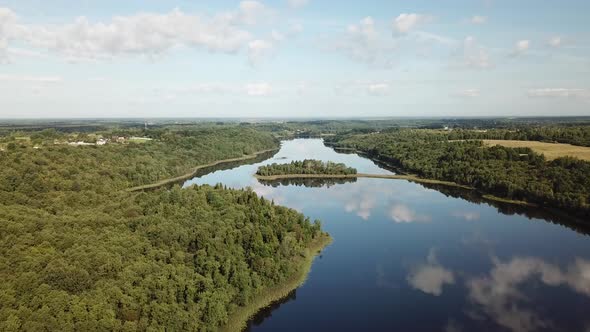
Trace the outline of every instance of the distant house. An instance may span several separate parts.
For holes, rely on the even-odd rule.
[[[96,145],[104,145],[109,141],[106,139],[99,139],[98,141],[97,139]]]

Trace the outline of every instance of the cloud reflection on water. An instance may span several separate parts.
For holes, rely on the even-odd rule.
[[[566,286],[578,293],[590,296],[590,262],[578,258],[564,270],[557,266],[537,258],[523,257],[515,257],[506,263],[494,258],[494,266],[488,276],[468,280],[466,284],[469,290],[469,300],[480,308],[483,314],[491,318],[500,325],[514,331],[533,331],[543,328],[548,328],[554,325],[534,310],[534,303],[517,287],[526,281],[534,278],[539,279],[545,286]]]
[[[438,296],[442,294],[442,289],[445,284],[453,284],[455,281],[454,273],[452,271],[441,266],[438,261],[436,255],[436,249],[431,248],[427,257],[427,264],[422,264],[412,269],[412,271],[408,274],[407,279],[408,283],[414,288],[431,295]]]

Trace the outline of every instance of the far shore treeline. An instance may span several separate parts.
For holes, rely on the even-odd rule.
[[[563,157],[548,161],[543,155],[536,153],[529,148],[511,148],[500,146],[485,146],[481,140],[450,140],[449,138],[465,138],[479,135],[462,135],[452,136],[448,133],[416,129],[399,129],[395,128],[379,132],[367,133],[358,133],[350,131],[326,138],[326,143],[332,146],[360,151],[371,157],[421,177],[454,182],[476,188],[482,192],[511,200],[524,201],[551,208],[557,208],[584,218],[590,217],[590,162],[571,157]],[[562,132],[569,133],[566,127]]]

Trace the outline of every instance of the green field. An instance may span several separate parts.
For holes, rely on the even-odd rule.
[[[527,147],[538,153],[543,154],[549,161],[561,157],[569,156],[578,158],[583,160],[590,161],[590,147],[574,146],[574,145],[558,143],[549,143],[534,141],[504,140],[482,140],[485,144],[490,146],[499,145],[512,148],[523,147]]]

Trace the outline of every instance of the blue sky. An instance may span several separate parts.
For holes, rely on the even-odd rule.
[[[0,118],[99,117],[311,117],[590,115],[590,24],[587,20],[589,1],[503,1],[499,0],[443,1],[342,1],[322,0],[230,1],[132,1],[0,0]]]

